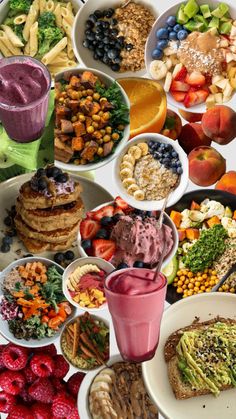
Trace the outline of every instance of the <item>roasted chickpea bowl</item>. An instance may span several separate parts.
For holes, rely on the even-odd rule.
[[[130,131],[129,116],[129,101],[123,89],[114,79],[95,69],[80,68],[65,71],[57,74],[55,81],[55,121],[54,148],[56,163],[57,166],[65,170],[69,170],[79,172],[97,169],[113,160],[123,147],[128,140]]]

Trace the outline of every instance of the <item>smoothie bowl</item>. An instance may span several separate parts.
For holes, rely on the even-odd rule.
[[[63,274],[63,291],[69,302],[76,307],[91,312],[95,312],[106,307],[106,300],[104,290],[104,283],[106,276],[114,270],[114,266],[105,260],[99,258],[86,256],[86,257],[78,259],[71,263],[65,270]]]
[[[63,355],[68,363],[75,368],[88,371],[98,368],[107,363],[109,359],[110,348],[109,331],[109,325],[106,319],[85,312],[85,313],[72,319],[64,328],[61,334],[60,343],[60,347]]]
[[[167,242],[166,254],[163,263],[163,267],[170,262],[178,247],[178,237],[177,230],[173,222],[167,214],[164,214],[164,232],[158,230],[156,225],[159,214],[155,211],[141,211],[134,208],[129,205],[118,196],[114,201],[102,205],[87,213],[85,218],[80,225],[80,230],[78,234],[78,247],[80,255],[84,257],[89,256],[96,256],[108,261],[118,269],[129,267],[154,267],[158,263],[163,246],[163,235],[165,232],[165,238]]]
[[[146,44],[145,55],[147,70],[153,79],[161,81],[168,96],[169,103],[183,110],[191,107],[191,111],[200,113],[215,105],[228,102],[229,106],[233,105],[236,81],[236,11],[234,7],[218,1],[191,0],[174,5],[170,8],[157,19]]]

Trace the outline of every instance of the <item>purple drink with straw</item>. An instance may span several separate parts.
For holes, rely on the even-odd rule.
[[[37,60],[27,56],[16,56],[7,58],[0,59],[0,119],[6,131],[10,138],[16,141],[26,143],[38,139],[42,134],[44,129],[48,107],[49,94],[51,85],[51,77],[49,72],[46,67]]]

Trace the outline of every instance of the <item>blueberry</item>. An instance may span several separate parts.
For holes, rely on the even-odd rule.
[[[183,26],[179,24],[176,24],[173,28],[174,31],[177,32],[178,32],[183,29]]]
[[[68,178],[67,174],[63,173],[62,173],[58,175],[57,175],[55,179],[56,182],[61,183],[66,183],[68,179]]]
[[[9,227],[12,226],[12,218],[9,216],[8,216],[4,218],[4,224]]]
[[[182,167],[178,166],[180,167],[177,167],[177,172],[178,174],[182,174],[183,172],[183,171]]]
[[[155,144],[154,141],[150,140],[152,141],[149,141],[148,145],[151,147]]]
[[[156,58],[158,60],[162,58],[163,56],[163,51],[160,49],[154,49],[152,52],[152,57],[155,61]]]
[[[175,167],[173,167],[172,170],[173,173],[177,173],[177,168]]]
[[[111,18],[112,17],[114,13],[114,9],[110,8],[108,9],[104,12],[104,16],[108,18]]]
[[[188,33],[187,31],[183,29],[184,30],[180,30],[177,34],[178,41],[179,40],[183,40],[187,38],[188,34]]]
[[[169,34],[169,40],[177,40],[177,33],[175,31],[171,31]]]
[[[52,167],[48,167],[46,170],[47,177],[52,177],[54,178],[61,173],[62,173],[62,170],[55,166],[50,166]]]
[[[99,58],[103,57],[104,53],[104,50],[102,48],[98,48],[96,51],[96,53]]]
[[[123,36],[119,36],[117,39],[117,40],[121,45],[122,47],[124,44],[125,38]]]
[[[105,226],[109,225],[112,221],[112,217],[107,216],[103,216],[105,217],[102,217],[101,221],[100,221],[102,226]]]
[[[109,44],[109,39],[106,35],[103,39],[103,43],[105,44]]]
[[[95,10],[94,13],[94,15],[98,18],[104,17],[103,16],[103,12],[102,11],[98,9],[99,10]]]
[[[9,245],[13,243],[13,241],[12,237],[11,237],[7,235],[4,237],[3,236],[2,243],[4,244],[8,244]]]
[[[2,244],[0,249],[2,253],[6,253],[10,251],[10,245],[8,244],[3,244],[5,243]]]
[[[171,156],[174,157],[178,157],[178,155],[176,151],[172,151]]]
[[[170,166],[171,167],[173,168],[176,167],[176,162],[173,160],[172,159]]]
[[[39,178],[38,181],[38,189],[39,191],[43,191],[43,190],[47,189],[47,183],[46,179],[42,178]]]
[[[162,157],[162,154],[158,152],[154,152],[153,154],[154,158],[159,159]]]
[[[42,168],[39,168],[36,173],[36,176],[39,177],[46,176],[46,170]]]
[[[101,229],[97,232],[96,237],[96,239],[104,239],[108,238],[108,234],[109,235],[107,231],[108,230],[102,229]]]
[[[110,31],[110,34],[115,37],[117,36],[119,32],[118,29],[114,28]]]
[[[88,21],[92,22],[94,25],[97,20],[97,18],[95,14],[90,14],[88,18]]]
[[[112,18],[110,22],[111,25],[113,26],[117,25],[118,21],[117,19],[113,18]]]
[[[96,52],[94,52],[93,57],[94,60],[99,60],[99,58]]]
[[[91,20],[87,20],[85,23],[85,28],[88,29],[92,29],[94,25],[94,24]]]
[[[145,262],[139,261],[135,261],[133,265],[133,267],[139,268],[143,268],[145,264],[143,263]]]
[[[111,65],[111,70],[115,72],[120,70],[120,65],[117,63]]]
[[[164,39],[158,41],[156,46],[157,48],[158,49],[162,50],[167,47],[168,43],[168,40]]]
[[[156,35],[157,39],[168,39],[168,35],[169,35],[167,28],[163,28],[165,27],[158,29],[156,33]]]
[[[95,39],[95,33],[91,32],[93,33],[91,33],[87,35],[86,36],[87,40],[92,41],[96,40]]]
[[[129,43],[127,43],[126,45],[125,43],[125,48],[127,51],[131,51],[133,48],[133,44]]]
[[[15,237],[17,234],[16,229],[12,228],[9,232],[8,230],[8,236],[11,237]]]
[[[96,33],[95,35],[95,39],[98,41],[102,41],[103,39],[103,34],[101,33]]]
[[[94,50],[94,46],[92,42],[89,42],[88,49],[90,50]]]
[[[103,29],[109,29],[110,24],[109,26],[109,22],[106,21],[102,21],[102,25]]]
[[[102,62],[105,64],[109,65],[110,61],[106,53],[105,53],[102,59]]]
[[[69,250],[67,251],[66,251],[64,255],[66,260],[69,260],[67,261],[72,260],[73,260],[75,256],[73,251]]]
[[[181,163],[178,159],[177,161],[177,166],[180,167],[183,165]]]
[[[129,267],[129,265],[123,262],[119,264],[116,269],[119,270],[120,269],[124,269]]]
[[[55,254],[54,257],[54,261],[59,264],[62,264],[60,263],[64,262],[65,258],[65,255],[61,252],[59,252]]]
[[[86,38],[83,42],[83,46],[86,48],[90,47],[89,46],[89,42]]]
[[[81,243],[82,246],[84,250],[91,248],[92,244],[91,240],[83,240]]]
[[[112,221],[116,223],[117,222],[118,222],[122,214],[116,213],[118,214],[116,214],[112,217]]]
[[[176,22],[176,17],[172,15],[168,17],[166,21],[167,24],[172,27],[175,26]]]
[[[118,56],[119,52],[117,49],[112,49],[108,51],[108,57],[112,60]]]
[[[159,148],[161,149],[159,150],[164,150],[165,148],[165,144],[164,143],[160,143]]]
[[[120,64],[121,62],[121,58],[119,57],[117,57],[113,60],[114,64]]]

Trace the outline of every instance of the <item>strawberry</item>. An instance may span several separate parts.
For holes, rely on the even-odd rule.
[[[26,382],[25,378],[23,374],[17,371],[16,371],[6,370],[8,371],[3,371],[0,375],[0,387],[7,393],[12,395],[16,395],[19,394],[24,387]]]
[[[82,220],[80,224],[80,231],[82,239],[85,240],[92,239],[96,235],[100,228],[100,226],[99,222],[91,219],[84,219],[86,220]]]
[[[33,356],[30,362],[30,366],[34,374],[38,376],[39,377],[46,377],[50,376],[54,372],[55,364],[53,358],[49,355],[41,353],[40,353],[33,355]]]
[[[172,91],[171,93],[174,99],[178,102],[183,102],[185,99],[186,93],[184,92],[178,92]]]
[[[127,204],[122,198],[118,196],[118,197],[115,198],[115,203],[117,208],[118,207],[123,210],[125,210],[129,208],[128,202]]]
[[[113,216],[117,214],[124,215],[126,214],[124,212],[120,207],[116,207],[114,210]]]
[[[195,71],[187,75],[185,81],[188,84],[192,86],[196,86],[199,87],[204,85],[206,81],[205,76],[199,72]]]
[[[54,396],[55,391],[49,379],[47,378],[38,378],[29,388],[29,393],[31,397],[35,400],[40,401],[40,402],[49,404],[52,403]]]
[[[183,66],[180,70],[176,75],[174,78],[175,81],[184,81],[186,77],[187,73],[187,71],[186,67]]]
[[[115,252],[116,246],[114,241],[112,240],[97,239],[93,241],[93,244],[94,256],[102,258],[107,261],[111,259]]]
[[[7,393],[3,391],[0,391],[0,412],[5,413],[9,413],[12,409],[15,404],[16,404],[17,400],[15,396]]]
[[[18,404],[14,406],[14,407],[7,417],[9,419],[32,419],[32,414],[31,409],[23,405],[19,404]]]
[[[192,91],[188,92],[186,96],[184,101],[184,105],[188,108],[199,104],[204,103],[209,93],[205,90],[201,89],[194,92],[195,91]]]
[[[10,343],[10,344],[6,345],[2,352],[2,360],[6,368],[16,371],[23,369],[26,365],[28,360],[28,352],[26,348]]]
[[[111,217],[113,216],[114,208],[112,205],[107,205],[103,207],[96,211],[95,212],[94,219],[98,221],[99,221],[104,217],[106,216]]]
[[[38,402],[36,402],[31,408],[35,419],[51,419],[51,412],[47,404],[42,403]]]
[[[90,219],[94,219],[95,211],[88,211],[90,212],[86,212],[86,218]]]
[[[53,373],[53,377],[54,376],[58,378],[64,378],[67,374],[69,370],[70,367],[69,364],[62,355],[59,354],[54,357],[54,359],[55,365]]]
[[[189,86],[188,84],[181,81],[174,81],[176,80],[172,81],[170,89],[171,91],[186,92],[189,90]]]

